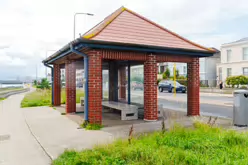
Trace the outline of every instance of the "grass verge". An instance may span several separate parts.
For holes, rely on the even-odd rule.
[[[81,128],[85,128],[87,130],[101,130],[99,129],[103,128],[103,126],[98,124],[90,124],[87,122],[85,122],[80,125]]]
[[[33,92],[26,94],[24,98],[21,103],[21,107],[28,107],[45,106],[50,106],[51,104],[51,90],[40,90],[40,89]],[[80,97],[83,97],[84,95],[84,91],[80,90],[77,90],[76,93],[76,102],[79,103],[80,103]],[[61,103],[64,104],[65,104],[66,96],[65,89],[62,89],[61,92]]]
[[[136,164],[134,165],[153,164],[159,165],[168,164],[186,164],[196,165],[210,164],[208,165],[217,164],[219,165],[224,164],[233,164],[245,165],[248,161],[248,138],[247,134],[243,134],[233,131],[229,131],[218,128],[213,128],[205,124],[195,123],[195,128],[184,128],[180,126],[175,126],[169,131],[164,133],[158,132],[141,136],[133,139],[130,145],[127,140],[118,140],[111,144],[107,145],[98,146],[91,150],[87,150],[79,152],[73,151],[66,151],[55,160],[53,161],[52,165],[79,165],[88,164],[92,165],[97,164],[116,164],[120,165],[125,164]]]

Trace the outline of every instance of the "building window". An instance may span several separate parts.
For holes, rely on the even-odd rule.
[[[219,71],[219,80],[222,81],[222,68],[220,66]]]
[[[248,60],[248,47],[244,48],[243,49],[243,60]]]
[[[231,54],[233,52],[231,50],[227,50],[227,62],[230,62],[231,58]]]
[[[164,73],[165,71],[165,67],[164,66],[160,66],[160,73]]]
[[[183,74],[187,74],[187,66],[183,66]]]
[[[227,77],[231,76],[232,74],[232,68],[227,68]]]
[[[248,67],[244,67],[243,70],[243,75],[248,76]]]

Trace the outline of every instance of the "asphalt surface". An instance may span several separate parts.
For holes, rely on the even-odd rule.
[[[205,94],[200,97],[200,100],[208,100],[212,102],[207,104],[205,103],[201,103],[200,106],[200,110],[202,115],[207,115],[231,118],[233,117],[233,107],[232,105],[233,99],[232,97],[222,96],[218,96],[218,94],[212,95],[207,95]],[[186,100],[187,98],[187,94],[177,93],[175,97],[182,101],[175,101],[170,99],[175,96],[171,93],[163,92],[165,93],[161,93],[157,94],[160,96],[164,96],[163,98],[159,98],[158,100],[158,104],[162,104],[164,108],[166,108],[174,110],[179,110],[186,111],[187,109],[187,104]],[[143,104],[143,98],[142,96],[138,96],[135,94],[143,94],[143,91],[132,91],[131,97],[131,101]],[[215,105],[214,102],[222,102],[227,105]]]

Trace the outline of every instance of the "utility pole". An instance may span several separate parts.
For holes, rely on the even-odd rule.
[[[38,81],[37,78],[38,80],[37,73],[37,63],[36,65],[36,82],[38,82]]]
[[[47,80],[47,67],[45,67],[45,74]],[[46,60],[47,58],[47,52],[49,51],[46,51]]]

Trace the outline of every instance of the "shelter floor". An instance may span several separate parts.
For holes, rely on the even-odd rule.
[[[136,120],[121,120],[121,116],[120,111],[113,111],[103,110],[103,116],[102,114],[103,119],[102,122],[104,127],[108,127],[121,126],[128,125],[137,124],[148,123],[141,118],[140,118]],[[68,118],[80,125],[81,124],[84,122],[84,115],[83,111],[84,107],[83,107],[79,104],[77,104],[76,107],[76,113],[71,113],[66,115]],[[186,113],[184,112],[175,111],[171,110],[166,110],[167,112],[166,116],[170,118],[171,119],[180,119],[186,117]],[[65,113],[65,105],[63,105],[54,108],[62,113]],[[157,119],[160,120],[162,120],[162,118]]]

